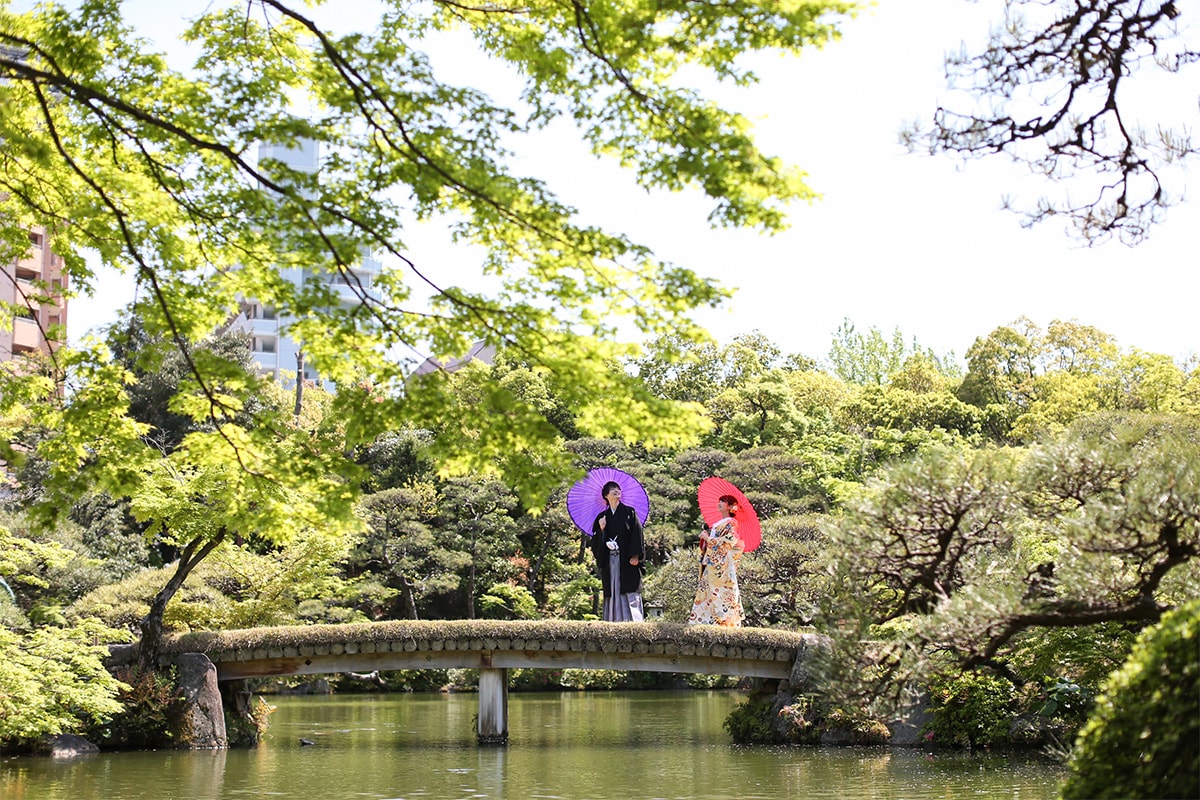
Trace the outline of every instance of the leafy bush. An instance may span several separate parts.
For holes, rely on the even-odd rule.
[[[473,691],[477,690],[479,681],[479,669],[455,668],[447,670],[447,685],[456,691]]]
[[[152,599],[174,573],[174,567],[146,570],[131,575],[120,582],[103,586],[89,593],[71,605],[67,615],[73,620],[95,618],[110,626],[136,632],[142,619],[148,614]],[[232,604],[230,598],[207,582],[209,576],[222,574],[215,565],[206,563],[190,575],[184,585],[168,605],[164,620],[168,630],[190,630],[228,627],[228,614]]]
[[[517,668],[509,671],[509,687],[511,691],[557,691],[563,688],[561,681],[563,670],[559,669],[543,669]]]
[[[1091,716],[1077,740],[1063,792],[1065,800],[1081,798],[1200,798],[1200,714],[1196,713],[1200,691],[1200,600],[1195,600],[1164,616],[1160,624],[1142,633],[1125,665],[1109,678]]]
[[[830,708],[827,702],[819,697],[804,695],[789,698],[776,695],[753,695],[744,703],[735,708],[724,722],[724,727],[736,743],[747,744],[767,744],[816,745],[826,742],[847,745],[874,745],[886,742],[892,736],[886,725],[861,711],[842,708]]]
[[[687,619],[693,604],[697,584],[698,552],[695,547],[677,549],[671,552],[667,561],[649,574],[643,583],[642,592],[644,600],[654,602],[663,607],[664,619],[673,622],[684,623]]]
[[[824,703],[817,698],[802,695],[790,698],[778,695],[753,694],[746,701],[732,710],[722,725],[736,743],[742,744],[801,745],[817,745],[828,728]]]
[[[624,679],[624,672],[605,670],[565,669],[562,673],[561,683],[563,687],[574,689],[614,689],[622,686]]]
[[[623,672],[624,678],[621,684],[621,688],[637,690],[663,690],[680,688],[685,682],[684,674],[676,673],[649,671],[634,671]]]
[[[298,602],[296,610],[296,617],[302,624],[343,624],[370,621],[367,617],[359,611],[339,604],[336,599],[308,599]]]
[[[333,694],[347,693],[400,692],[438,692],[449,683],[460,689],[475,689],[474,685],[454,683],[450,677],[450,671],[442,669],[413,669],[409,670],[377,670],[364,674],[344,672],[326,677]],[[472,670],[459,677],[463,679],[478,680],[478,671]]]
[[[733,709],[724,721],[723,726],[736,744],[774,744],[779,743],[777,732],[772,724],[772,698],[765,696],[751,697]],[[808,707],[801,701],[794,706],[787,707],[782,713],[787,713],[797,731],[802,732],[807,731],[812,725],[804,716],[804,710]]]
[[[0,627],[12,630],[23,630],[30,628],[30,621],[18,606],[8,600],[7,596],[0,590]]]
[[[266,733],[269,728],[269,717],[276,709],[260,697],[255,697],[250,703],[247,713],[243,716],[232,713],[227,709],[224,714],[228,747],[233,748],[254,747]]]
[[[711,675],[699,673],[685,673],[683,677],[688,686],[693,689],[716,689],[737,688],[743,679],[739,676],[721,675]]]
[[[1065,678],[1060,677],[1047,682],[1044,694],[1044,702],[1037,711],[1040,716],[1051,719],[1061,719],[1069,721],[1081,721],[1086,718],[1093,705],[1095,695],[1089,689]]]
[[[110,719],[89,729],[84,736],[103,749],[134,750],[163,748],[175,741],[175,730],[182,715],[184,700],[178,689],[174,671],[142,672],[132,666],[117,671],[116,676],[126,687],[117,697],[123,709]]]
[[[837,743],[849,745],[876,745],[886,743],[891,737],[891,732],[883,722],[858,709],[836,708],[826,713],[821,724],[822,731],[831,735]]]
[[[1045,676],[1075,684],[1092,694],[1111,673],[1120,667],[1128,656],[1136,636],[1125,624],[1113,622],[1096,625],[1030,630],[1015,639],[1015,649],[1008,663],[1018,674],[1039,682]],[[1045,688],[1052,690],[1052,685]]]
[[[299,535],[290,544],[266,555],[256,554],[245,548],[229,545],[219,548],[210,559],[200,563],[168,605],[163,619],[168,631],[218,630],[290,624],[300,619],[310,621],[355,622],[366,618],[354,609],[339,609],[335,604],[343,583],[330,576],[342,547],[313,532]],[[74,602],[67,613],[73,619],[98,618],[109,626],[137,631],[155,596],[173,575],[177,567],[173,566],[134,573],[118,583],[102,586]],[[299,615],[298,604],[301,598],[335,598],[321,600],[322,605],[305,605],[306,618]]]
[[[79,732],[87,724],[120,712],[119,694],[124,687],[104,668],[103,659],[108,653],[104,643],[120,640],[119,632],[106,629],[93,621],[73,628],[39,627],[18,632],[0,625],[0,746],[21,748],[42,736]]]
[[[537,602],[532,593],[526,588],[507,583],[496,583],[490,587],[486,593],[480,597],[480,617],[488,619],[532,619],[537,617]]]
[[[547,615],[563,619],[577,620],[598,619],[593,612],[593,597],[601,591],[601,582],[590,570],[590,565],[575,565],[580,572],[548,593]]]
[[[952,677],[936,679],[930,687],[929,710],[934,718],[924,728],[932,742],[943,745],[975,747],[996,744],[1006,740],[1011,719],[1010,706],[1014,698],[1014,687],[1008,680],[976,672],[967,672]]]
[[[423,692],[437,692],[448,683],[448,671],[435,669],[396,670],[382,673],[388,691]]]

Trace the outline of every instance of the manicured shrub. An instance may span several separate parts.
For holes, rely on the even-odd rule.
[[[1065,800],[1116,798],[1200,798],[1200,600],[1195,600],[1164,616],[1160,624],[1143,632],[1125,664],[1109,678],[1091,716],[1078,737],[1070,762],[1070,771],[1062,792]]]

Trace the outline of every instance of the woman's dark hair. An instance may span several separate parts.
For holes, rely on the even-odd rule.
[[[717,502],[725,502],[729,510],[730,515],[735,517],[738,509],[738,502],[736,498],[731,495],[726,494],[719,497]]]
[[[615,481],[609,481],[604,484],[602,491],[602,498],[606,498],[611,490],[611,489],[615,488],[620,489],[620,484]]]

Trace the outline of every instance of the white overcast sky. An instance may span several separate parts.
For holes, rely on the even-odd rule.
[[[739,289],[727,308],[700,317],[720,341],[758,329],[785,350],[822,359],[841,321],[849,319],[860,329],[901,330],[906,338],[961,359],[974,339],[1025,315],[1043,328],[1054,319],[1075,320],[1113,334],[1120,346],[1168,354],[1182,360],[1198,350],[1194,316],[1200,281],[1196,245],[1200,208],[1187,199],[1136,249],[1114,242],[1087,249],[1056,221],[1024,230],[1016,214],[999,209],[1004,195],[1029,202],[1051,187],[998,159],[960,164],[950,158],[907,154],[898,142],[898,130],[906,120],[928,118],[946,91],[942,60],[963,41],[978,43],[996,18],[997,2],[961,0],[879,0],[877,7],[844,26],[844,39],[798,58],[763,57],[757,64],[764,81],[753,89],[722,92],[722,100],[751,117],[763,148],[801,166],[822,200],[792,208],[790,231],[770,238],[752,232],[710,231],[704,220],[709,208],[696,193],[648,195],[615,167],[595,162],[578,144],[546,140],[519,163],[546,180],[592,222],[610,226],[654,247],[660,256]],[[1200,131],[1194,69],[1141,98],[1142,124],[1180,120]],[[71,302],[72,340],[129,301],[127,280],[106,277],[96,298]],[[180,13],[194,13],[203,4],[135,1],[139,23],[152,37],[177,26]],[[469,269],[474,254],[442,248],[413,237],[413,260]],[[456,60],[465,78],[479,68],[466,57]]]

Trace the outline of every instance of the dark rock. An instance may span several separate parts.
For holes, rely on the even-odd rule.
[[[71,758],[99,752],[99,748],[94,744],[78,735],[64,734],[46,738],[42,741],[38,751],[56,758]]]
[[[924,745],[926,741],[922,732],[924,727],[932,720],[932,715],[928,710],[926,697],[922,695],[913,703],[901,712],[900,716],[887,722],[887,727],[891,733],[890,745],[910,747]]]
[[[228,747],[227,733],[215,665],[202,653],[186,653],[177,658],[179,687],[185,703],[179,739],[185,749],[223,749]]]

